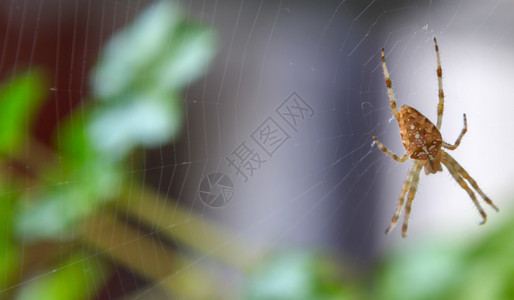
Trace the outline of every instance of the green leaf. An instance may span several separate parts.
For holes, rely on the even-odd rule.
[[[113,160],[118,160],[125,155],[138,146],[155,146],[168,141],[178,132],[182,119],[182,112],[178,101],[171,95],[146,93],[141,95],[135,95],[129,99],[124,103],[119,103],[111,106],[104,110],[100,110],[94,115],[88,128],[88,135],[95,148],[103,157],[107,157]]]
[[[96,290],[102,286],[104,280],[108,278],[110,272],[106,266],[101,263],[97,256],[92,257],[80,252],[75,254],[70,258],[65,261],[51,272],[44,274],[36,279],[22,285],[21,291],[15,299],[22,300],[31,300],[33,299],[46,300],[88,299],[93,296]]]
[[[33,70],[17,76],[5,83],[0,88],[0,120],[2,120],[0,134],[0,152],[6,155],[8,155],[16,151],[28,134],[29,126],[34,114],[40,106],[41,102],[44,98],[44,87],[42,75],[37,71]]]
[[[514,250],[514,219],[511,213],[506,210],[503,224],[496,228],[476,228],[475,230],[489,230],[489,234],[477,239],[474,232],[468,236],[462,235],[451,240],[426,239],[402,250],[389,258],[378,272],[375,280],[377,287],[373,298],[380,299],[392,299],[396,300],[411,299],[471,300],[490,299],[514,299],[514,288],[512,283],[514,279],[514,261],[512,257]]]
[[[62,122],[59,132],[59,148],[61,152],[64,172],[67,174],[85,166],[89,164],[95,164],[95,161],[100,159],[95,151],[87,131],[87,126],[91,123],[92,107],[90,100],[85,103],[89,103],[83,106],[78,110],[74,111],[71,115]]]
[[[379,272],[376,281],[377,285],[378,299],[393,299],[397,300],[418,299],[422,300],[435,299],[446,299],[447,292],[454,286],[462,284],[462,277],[460,274],[465,266],[465,263],[462,258],[464,247],[454,244],[447,244],[441,241],[428,240],[404,249],[400,252],[389,258]],[[409,282],[406,286],[405,282]]]
[[[160,92],[169,92],[185,86],[204,72],[214,54],[215,44],[214,35],[211,30],[192,24],[186,23],[186,19],[174,1],[162,1],[152,5],[136,19],[134,23],[116,35],[110,40],[101,54],[99,62],[91,79],[96,97],[101,100],[123,99],[127,96],[137,91],[147,91],[156,90]]]
[[[92,146],[101,156],[118,161],[138,146],[156,146],[170,141],[180,128],[183,113],[178,96],[182,88],[206,71],[207,66],[214,54],[215,45],[214,34],[210,29],[189,23],[175,1],[161,1],[150,6],[129,26],[117,34],[109,41],[100,55],[100,59],[91,77],[95,99],[102,101],[95,109],[86,131]]]
[[[20,252],[13,239],[13,218],[14,202],[18,195],[18,194],[10,192],[2,185],[0,185],[0,288],[6,288],[10,285],[13,284],[20,266]]]
[[[36,201],[29,203],[24,203],[17,215],[15,225],[15,232],[21,242],[26,243],[31,243],[41,240],[47,239],[60,241],[64,239],[73,238],[79,230],[78,223],[96,210],[102,209],[102,205],[115,196],[121,182],[121,172],[113,165],[107,163],[102,164],[98,161],[93,161],[70,173],[64,182],[51,184],[38,199],[31,199]]]
[[[312,299],[323,300],[328,300],[363,299],[356,288],[361,287],[357,284],[350,285],[344,282],[338,273],[338,263],[327,256],[322,256],[318,253],[309,253],[294,251],[288,251],[274,256],[259,264],[259,267],[252,273],[246,286],[244,299],[255,300],[308,300]]]
[[[10,239],[6,240],[2,240],[0,243],[0,288],[5,289],[11,286],[18,279],[17,277],[20,267],[21,263],[21,259],[20,250]],[[0,295],[1,295],[6,292],[1,292]]]

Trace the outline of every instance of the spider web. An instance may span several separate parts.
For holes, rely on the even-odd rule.
[[[238,299],[245,271],[266,254],[284,248],[327,248],[343,255],[355,266],[371,268],[378,257],[401,238],[398,228],[386,237],[383,233],[392,216],[399,191],[410,163],[398,164],[379,151],[370,138],[373,132],[394,154],[403,154],[398,128],[390,110],[380,63],[380,49],[384,47],[398,105],[410,105],[436,121],[437,83],[433,36],[439,39],[446,99],[442,130],[444,140],[453,144],[462,127],[462,113],[467,113],[468,131],[459,148],[451,153],[502,210],[514,166],[509,154],[514,145],[509,136],[514,127],[513,106],[509,85],[514,62],[514,26],[511,20],[512,3],[507,1],[323,1],[188,1],[180,2],[189,19],[213,28],[218,32],[220,49],[206,75],[186,88],[182,104],[185,116],[181,133],[170,143],[137,151],[130,160],[128,196],[117,190],[111,207],[122,221],[105,218],[93,235],[70,242],[64,235],[51,257],[59,267],[49,269],[37,259],[23,258],[29,272],[23,272],[1,292],[14,296],[68,267],[67,254],[80,247],[89,259],[108,263],[110,269],[101,272],[105,284],[93,297],[104,299],[168,297],[162,292],[193,273],[216,279],[217,299]],[[35,142],[59,149],[61,133],[55,130],[72,110],[85,110],[90,84],[88,77],[104,43],[119,29],[131,23],[152,1],[33,1],[11,0],[0,3],[0,68],[2,81],[13,77],[15,68],[43,66],[50,77],[50,99],[38,116],[37,125],[26,134],[34,137],[26,143],[22,167],[32,168],[31,159]],[[427,177],[422,174],[411,217],[408,244],[432,235],[475,235],[491,229],[475,226],[481,219],[468,196],[446,171]],[[481,201],[488,215],[491,228],[502,218]],[[22,192],[29,194],[45,183],[33,184],[28,174]],[[3,164],[8,181],[16,176],[15,171]],[[124,207],[123,196],[136,200],[134,207]],[[110,209],[98,205],[93,214],[102,214]],[[154,201],[150,208],[140,204],[150,198]],[[82,229],[77,225],[71,230],[78,234]],[[100,244],[105,239],[118,242]],[[64,168],[56,160],[56,169]],[[13,187],[8,193],[19,192]]]

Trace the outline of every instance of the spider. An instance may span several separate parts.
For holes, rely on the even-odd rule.
[[[411,209],[419,181],[419,174],[423,167],[426,175],[442,171],[441,164],[445,165],[452,176],[457,182],[469,195],[483,218],[481,225],[486,223],[487,215],[480,205],[473,191],[468,185],[465,180],[476,190],[484,200],[498,212],[499,210],[480,188],[477,183],[465,170],[462,166],[443,149],[454,150],[459,146],[463,137],[467,131],[467,123],[466,114],[463,114],[464,127],[453,145],[443,141],[440,131],[444,106],[444,95],[442,81],[442,71],[439,50],[436,38],[434,38],[435,49],[437,61],[438,93],[439,101],[437,108],[437,125],[433,124],[430,120],[414,108],[404,105],[398,111],[387,66],[385,60],[384,49],[381,50],[382,65],[391,109],[399,125],[401,137],[406,154],[400,157],[394,154],[388,149],[372,134],[373,138],[379,149],[398,162],[405,162],[409,157],[413,159],[413,163],[404,182],[391,223],[386,230],[386,235],[394,228],[400,216],[405,201],[405,197],[408,193],[402,230],[402,236],[406,237]]]

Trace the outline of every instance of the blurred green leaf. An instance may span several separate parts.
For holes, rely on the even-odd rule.
[[[441,241],[427,240],[412,247],[406,248],[390,257],[385,261],[383,267],[377,274],[376,278],[377,286],[375,298],[389,300],[415,299],[464,300],[500,299],[514,299],[514,259],[512,259],[514,251],[514,218],[506,216],[504,223],[489,235],[474,241],[469,240],[465,243],[460,239]]]
[[[384,300],[431,299],[444,299],[445,294],[452,285],[459,283],[459,275],[465,265],[462,255],[462,248],[457,245],[447,245],[440,242],[430,241],[430,242],[415,244],[392,256],[385,262],[383,269],[379,271],[376,282],[378,287],[379,298]]]
[[[20,249],[10,240],[3,240],[0,244],[0,287],[3,289],[7,288],[13,284],[17,278],[15,277],[18,273],[21,262]],[[3,293],[0,291],[0,299]]]
[[[103,156],[111,158],[115,160],[126,155],[130,151],[138,146],[155,146],[168,141],[174,136],[179,129],[182,121],[182,110],[177,99],[170,94],[147,93],[142,95],[134,95],[128,99],[123,103],[118,103],[105,110],[101,110],[94,114],[92,121],[89,126],[87,134],[94,143],[95,147]]]
[[[98,164],[90,163],[70,174],[67,181],[50,186],[40,198],[33,202],[24,204],[16,219],[15,227],[17,235],[23,243],[30,243],[41,239],[60,240],[73,237],[78,231],[77,224],[114,196],[121,183],[120,172],[115,166],[107,164]]]
[[[80,110],[75,111],[67,118],[62,122],[59,132],[59,141],[62,158],[63,170],[65,174],[64,176],[68,176],[67,174],[75,172],[74,170],[81,168],[89,164],[97,164],[101,159],[98,153],[94,150],[93,142],[89,135],[87,128],[91,122],[91,117],[93,109],[91,104],[82,106]]]
[[[150,6],[131,25],[114,36],[107,44],[93,73],[91,79],[95,96],[101,103],[95,110],[86,131],[95,149],[104,156],[118,160],[138,146],[155,146],[169,141],[179,130],[183,113],[179,98],[180,90],[205,71],[215,52],[215,41],[213,32],[209,29],[188,22],[175,1],[161,1]]]
[[[23,285],[21,290],[15,299],[22,300],[31,300],[35,299],[42,300],[47,300],[89,299],[102,284],[105,279],[109,277],[109,271],[107,267],[102,265],[97,256],[91,258],[85,254],[80,252],[75,254],[50,273],[43,274],[36,279]]]
[[[277,255],[270,258],[259,266],[252,274],[249,279],[245,292],[244,299],[253,300],[327,300],[362,299],[358,294],[358,290],[357,286],[352,287],[343,281],[339,274],[338,264],[327,257],[312,253],[308,253],[291,252]]]
[[[32,195],[29,202],[20,202],[15,225],[16,236],[24,243],[32,243],[43,239],[58,240],[72,238],[77,232],[78,223],[115,196],[122,179],[121,165],[108,160],[94,150],[87,132],[85,126],[91,122],[91,106],[83,106],[80,111],[74,113],[61,123],[60,136],[61,164],[59,169],[51,168],[40,173],[40,179],[46,184],[42,192]]]
[[[511,212],[505,210],[501,212],[511,215],[504,217],[505,222],[488,236],[486,236],[471,247],[467,247],[465,252],[462,254],[466,266],[459,275],[460,281],[464,284],[456,284],[448,291],[448,295],[445,299],[469,300],[488,299],[514,299],[514,261],[513,257],[514,249],[514,219]]]
[[[34,113],[36,112],[44,98],[44,81],[41,74],[34,69],[23,74],[18,75],[12,79],[4,83],[0,88],[0,118],[2,121],[2,126],[0,132],[0,151],[4,154],[9,154],[14,153],[28,134],[28,127],[33,118]]]
[[[167,92],[181,88],[205,72],[207,66],[214,54],[215,42],[213,32],[207,28],[188,23],[175,1],[161,1],[152,5],[136,19],[134,23],[119,33],[109,41],[101,55],[99,62],[92,77],[94,91],[98,100],[106,100],[123,99],[136,91]]]
[[[20,256],[18,246],[14,243],[13,234],[13,219],[14,201],[18,195],[17,194],[8,192],[3,185],[0,185],[0,288],[5,288],[9,286],[15,278],[14,278],[18,271],[20,263]]]

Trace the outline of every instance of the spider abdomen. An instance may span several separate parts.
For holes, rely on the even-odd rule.
[[[439,158],[442,144],[442,137],[440,132],[434,124],[427,118],[415,109],[404,104],[399,111],[399,117],[398,121],[403,144],[407,152],[412,159],[423,160],[432,160]]]

